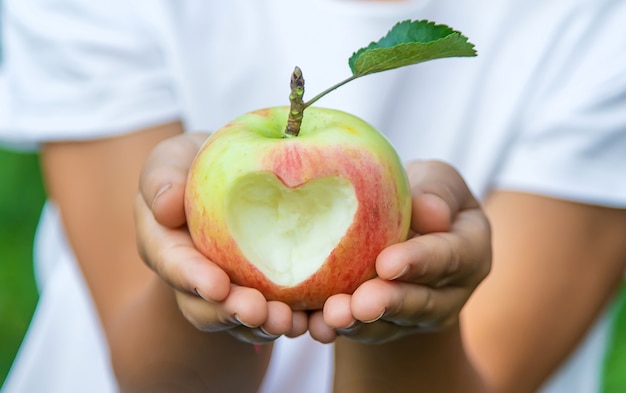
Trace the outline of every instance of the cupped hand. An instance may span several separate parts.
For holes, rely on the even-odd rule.
[[[224,271],[197,251],[187,230],[183,203],[185,183],[192,160],[206,138],[207,134],[183,134],[163,142],[155,148],[145,163],[141,175],[138,194],[135,201],[135,218],[138,248],[143,260],[163,281],[173,288],[179,308],[188,321],[201,330],[209,332],[226,331],[240,340],[255,343],[268,343],[283,335],[294,337],[306,332],[308,319],[304,312],[294,312],[284,303],[266,300],[258,290],[232,284]]]
[[[420,332],[443,329],[456,323],[461,309],[473,291],[489,272],[491,264],[491,237],[489,223],[480,206],[457,171],[444,162],[411,162],[407,167],[412,195],[412,211],[411,232],[408,240],[391,246],[382,251],[376,261],[377,277],[362,284],[352,295],[342,294],[333,296],[327,300],[323,310],[310,314],[309,331],[314,338],[322,342],[333,342],[338,334],[363,343],[382,343]]]

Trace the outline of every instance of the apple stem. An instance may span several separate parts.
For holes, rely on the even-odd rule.
[[[291,93],[289,97],[290,101],[290,110],[284,136],[298,136],[300,131],[304,110],[324,96],[347,83],[363,75],[360,74],[355,74],[323,91],[305,103],[303,100],[304,90],[304,80],[301,69],[296,66],[292,74],[290,84]]]
[[[298,136],[303,118],[303,112],[305,108],[305,105],[303,101],[304,87],[304,80],[301,69],[296,66],[292,74],[290,84],[291,93],[289,97],[290,101],[290,110],[285,131],[285,136]]]

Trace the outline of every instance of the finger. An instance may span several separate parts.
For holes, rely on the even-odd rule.
[[[309,316],[308,327],[310,336],[315,340],[322,343],[331,343],[335,340],[338,335],[334,328],[333,328],[326,323],[324,319],[323,311],[319,310],[318,311],[312,312]]]
[[[307,312],[303,311],[292,311],[292,325],[291,330],[285,333],[285,336],[292,338],[294,338],[304,334],[308,331],[308,326],[309,316]]]
[[[240,340],[248,343],[261,344],[269,343],[286,334],[290,333],[294,336],[302,334],[306,330],[296,332],[293,328],[293,315],[289,306],[278,301],[267,302],[260,292],[255,289],[233,285],[229,297],[223,302],[219,303],[207,302],[197,296],[179,292],[176,295],[179,308],[187,320],[198,329],[207,332],[216,332],[225,331]]]
[[[346,329],[337,329],[337,334],[348,338],[352,341],[359,342],[365,344],[382,344],[393,341],[411,334],[415,334],[422,331],[422,329],[414,326],[408,327],[400,327],[394,323],[383,320],[379,320],[374,322],[368,323],[358,322]]]
[[[352,313],[351,304],[351,295],[345,294],[337,294],[328,298],[323,307],[323,312],[324,322],[329,326],[333,328],[346,328],[355,323],[356,320]]]
[[[309,321],[309,332],[314,339],[323,343],[329,343],[334,341],[337,336],[337,330],[349,328],[357,322],[352,314],[351,305],[351,295],[347,294],[337,294],[328,298],[325,303],[322,311],[318,311],[312,314]]]
[[[265,322],[260,327],[263,332],[270,336],[278,337],[286,334],[292,331],[293,323],[293,313],[290,307],[285,303],[277,301],[267,301],[268,316]]]
[[[158,222],[167,227],[174,228],[185,224],[185,218],[183,206],[184,190],[188,172],[192,162],[207,134],[183,134],[164,141],[157,145],[145,162],[141,172],[139,186],[140,192],[146,204],[152,211]]]
[[[228,331],[233,336],[242,341],[257,344],[264,344],[272,342],[284,335],[292,331],[293,315],[289,306],[281,302],[273,301],[267,303],[267,318],[264,323],[257,327],[247,325],[247,323],[236,326]],[[238,316],[237,321],[241,320]]]
[[[353,300],[351,295],[342,294],[333,296],[326,301],[324,308],[324,324],[327,329],[332,328],[331,333],[325,332],[326,336],[322,336],[319,328],[317,335],[323,337],[317,341],[328,342],[333,342],[339,334],[347,337],[354,341],[365,343],[382,343],[414,330],[396,325],[390,322],[381,319],[386,307],[383,305],[374,305],[371,310],[365,312],[370,314],[366,320],[358,320],[353,315]],[[381,310],[371,312],[375,309]]]
[[[463,287],[448,287],[438,290],[426,286],[397,282],[392,282],[380,279],[373,279],[360,286],[351,297],[351,305],[352,313],[357,320],[369,324],[379,321],[386,321],[402,327],[415,327],[423,330],[448,326],[456,320],[458,313],[472,291]]]
[[[249,328],[245,326],[237,326],[227,331],[228,333],[240,341],[252,344],[268,344],[273,342],[281,336],[275,336],[267,333],[260,328]]]
[[[228,296],[223,302],[209,302],[195,295],[177,291],[176,296],[179,307],[185,318],[189,321],[198,329],[203,331],[212,332],[227,330],[243,326],[249,329],[255,329],[267,322],[269,313],[268,304],[262,294],[255,289],[233,285]]]
[[[137,242],[139,252],[144,262],[172,287],[188,294],[198,294],[208,301],[218,302],[224,300],[230,291],[230,280],[227,274],[219,267],[207,259],[195,248],[189,235],[184,228],[171,229],[159,225],[141,197],[137,196],[135,200],[135,215]]]
[[[458,213],[466,209],[479,208],[478,203],[460,175],[453,167],[445,163],[437,161],[415,161],[407,164],[407,174],[411,186],[412,200],[412,222],[411,227],[414,232],[422,234],[426,233],[447,231]]]
[[[476,286],[489,272],[491,265],[491,233],[489,224],[481,209],[470,209],[462,212],[458,215],[449,232],[433,233],[415,237],[404,242],[395,244],[382,251],[377,258],[376,265],[377,273],[381,278],[389,280],[398,280],[431,286],[437,288],[452,284]]]

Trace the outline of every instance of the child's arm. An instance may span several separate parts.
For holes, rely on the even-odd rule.
[[[254,326],[266,322],[266,330],[275,335],[284,333],[291,328],[291,315],[288,309],[278,307],[278,322],[274,324],[267,317],[269,306],[262,300],[252,304],[258,308],[251,310],[243,307],[236,301],[246,302],[247,293],[231,288],[227,276],[211,266],[210,262],[192,253],[185,243],[159,249],[167,254],[161,256],[161,265],[151,265],[180,288],[175,292],[141,261],[137,251],[133,219],[133,204],[136,198],[141,167],[148,154],[157,143],[182,131],[180,124],[174,123],[118,137],[91,141],[49,143],[43,148],[42,159],[46,183],[51,197],[60,209],[67,234],[93,297],[108,339],[114,367],[122,392],[217,391],[255,392],[262,379],[272,350],[270,344],[256,351],[254,346],[232,337],[231,332],[240,330],[252,340],[268,343],[273,337],[263,336],[261,329],[245,329],[233,317],[236,312],[242,321]],[[160,226],[154,222],[147,224],[141,209],[137,209],[140,225],[155,225],[151,233],[154,241],[162,241],[162,234],[168,230],[171,235],[185,230]],[[205,316],[199,327],[219,332],[204,332],[193,326],[181,314],[179,307],[188,315]],[[181,279],[184,269],[193,270],[194,283]],[[216,303],[207,303],[192,292],[195,287]],[[189,282],[193,287],[179,287]]]
[[[626,210],[587,205],[535,195],[496,190],[485,202],[484,209],[490,221],[493,234],[493,264],[491,273],[470,298],[460,324],[454,323],[452,304],[445,301],[466,292],[472,285],[471,268],[479,260],[482,222],[455,218],[447,235],[436,232],[423,238],[447,236],[449,247],[416,247],[419,237],[394,248],[394,257],[405,261],[411,268],[400,280],[359,293],[360,289],[340,307],[325,310],[324,316],[331,325],[338,326],[335,315],[344,315],[347,309],[356,317],[373,306],[363,301],[366,297],[389,299],[381,307],[387,311],[376,323],[357,323],[349,329],[340,330],[346,337],[337,340],[336,392],[482,392],[534,392],[567,357],[602,310],[622,281],[626,260]],[[439,274],[445,266],[453,267],[448,282]],[[474,233],[461,231],[461,221],[476,227]],[[388,266],[390,253],[379,259],[379,268]],[[385,343],[395,334],[404,338]],[[430,291],[427,302],[421,298],[425,291]],[[427,320],[432,320],[429,332]]]

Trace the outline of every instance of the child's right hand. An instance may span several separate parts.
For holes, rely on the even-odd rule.
[[[183,205],[184,191],[188,170],[195,155],[208,134],[184,134],[165,141],[156,147],[145,162],[140,179],[139,190],[135,203],[135,218],[138,249],[144,262],[164,281],[173,288],[179,308],[185,317],[198,329],[209,332],[226,331],[240,340],[255,343],[268,343],[283,335],[294,337],[307,332],[308,319],[306,313],[292,311],[288,305],[275,301],[267,301],[258,290],[234,285],[224,271],[197,251],[187,230]]]

